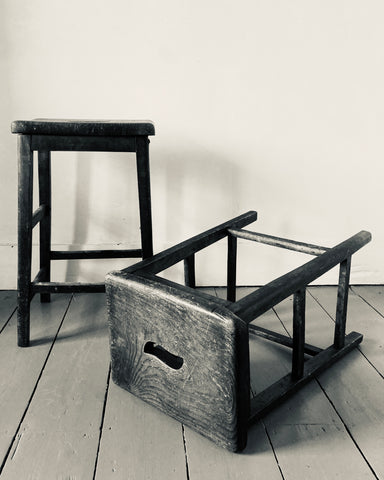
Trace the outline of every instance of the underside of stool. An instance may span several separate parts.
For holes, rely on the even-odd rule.
[[[124,270],[108,274],[106,280],[113,379],[115,383],[227,449],[240,452],[246,445],[248,424],[258,419],[311,379],[361,342],[363,336],[355,331],[345,336],[345,330],[351,256],[371,239],[370,233],[362,231],[333,248],[328,248],[247,231],[242,228],[257,219],[257,213],[250,211]],[[262,287],[239,301],[235,302],[237,237],[315,255],[314,259]],[[305,290],[307,285],[338,264],[340,269],[336,319],[333,344],[324,349],[305,343]],[[287,375],[251,399],[249,365],[249,337],[250,333],[292,348],[292,371]],[[227,301],[195,290],[195,253],[225,237],[228,237]],[[293,293],[293,338],[250,324],[250,322]],[[186,286],[161,278],[157,274],[180,261],[184,261]]]

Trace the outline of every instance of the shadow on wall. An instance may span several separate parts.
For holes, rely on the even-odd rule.
[[[194,150],[177,148],[155,150],[150,148],[151,186],[154,245],[155,251],[159,251],[243,212],[238,211],[238,200],[240,191],[238,166],[219,152],[213,152],[203,148]],[[105,153],[101,163],[90,154],[78,155],[75,173],[75,199],[72,249],[80,249],[92,244],[92,248],[114,248],[119,245],[123,248],[138,248],[140,243],[136,172],[136,163],[132,154],[115,154]],[[72,261],[67,263],[65,276],[67,281],[75,281],[82,275],[82,281],[93,281],[100,276],[100,261],[87,265],[85,279],[81,263],[76,261]],[[132,260],[122,260],[127,264]]]
[[[135,156],[131,153],[104,153],[96,152],[85,153],[77,153],[74,174],[74,193],[72,236],[70,250],[93,249],[138,248],[140,240],[136,172]],[[114,269],[114,260],[84,260],[67,262],[65,278],[68,281],[75,281],[82,275],[82,281],[103,281],[103,264],[109,271],[108,263]]]
[[[76,246],[79,245],[85,244],[87,240],[87,236],[89,219],[90,197],[90,171],[92,168],[92,162],[85,158],[81,159],[77,154],[77,159],[75,179],[76,184],[75,197],[75,213],[73,229],[73,247],[68,248],[71,250],[77,250]],[[65,281],[71,281],[78,278],[80,271],[80,266],[78,261],[68,261],[67,263],[66,276]]]
[[[165,246],[180,242],[189,237],[239,214],[238,207],[238,201],[240,190],[239,180],[240,176],[238,165],[225,156],[223,152],[211,151],[204,148],[198,149],[175,148],[157,151],[151,165],[154,221],[160,234],[160,239]]]

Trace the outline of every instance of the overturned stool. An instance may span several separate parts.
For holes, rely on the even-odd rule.
[[[371,240],[370,233],[362,231],[331,249],[242,230],[247,225],[257,219],[257,212],[248,212],[124,270],[108,274],[106,280],[111,345],[112,375],[115,383],[157,408],[194,429],[219,445],[232,451],[241,451],[246,445],[248,424],[257,420],[284,399],[361,342],[363,336],[355,331],[345,336],[345,329],[351,255]],[[239,301],[235,302],[236,274],[236,254],[238,237],[315,255],[314,259],[264,286]],[[338,264],[340,268],[334,343],[325,350],[305,343],[305,290],[307,285]],[[254,334],[292,348],[292,372],[251,399],[249,364],[249,334]],[[214,297],[195,289],[195,273],[194,254],[224,237],[228,238],[227,300]],[[293,339],[249,323],[291,294],[294,294],[293,321]],[[156,274],[183,260],[185,268],[185,286],[161,278]],[[312,357],[306,361],[305,355]]]

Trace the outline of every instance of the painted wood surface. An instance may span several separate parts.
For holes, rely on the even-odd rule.
[[[1,407],[0,424],[0,458],[5,458],[16,434],[24,413],[28,409],[30,400],[37,385],[50,351],[51,347],[69,304],[70,296],[62,296],[47,304],[40,304],[37,298],[31,302],[31,315],[33,322],[31,328],[34,338],[30,349],[18,348],[15,341],[16,335],[16,316],[15,313],[0,335],[0,403]]]
[[[384,377],[384,288],[380,286],[372,286],[366,287],[360,286],[351,288],[349,295],[349,303],[346,326],[347,331],[359,329],[364,336],[364,340],[358,348],[380,373]],[[322,306],[331,318],[334,318],[335,313],[333,303],[335,294],[333,287],[310,288],[311,294]]]
[[[375,286],[356,286],[351,289],[357,294],[367,303],[375,309],[380,315],[384,316],[384,287],[379,285]]]
[[[187,480],[182,425],[176,421],[117,386],[111,381],[109,387],[99,454],[96,473],[96,480],[105,480],[111,478],[118,480],[135,479],[146,479]]]
[[[342,421],[317,382],[313,381],[266,416],[263,421],[284,477],[289,479],[304,478],[340,478],[344,479],[357,478],[369,478],[372,474],[369,467],[361,456]],[[289,350],[279,346],[270,346],[259,338],[256,352],[252,347],[250,354],[252,361],[251,371],[252,387],[255,392],[263,389],[275,379],[269,378],[273,370],[277,378],[290,370],[291,362],[291,354]],[[306,305],[306,318],[309,341],[324,347],[331,344],[333,340],[333,323],[320,306],[308,294]],[[287,331],[292,335],[293,298],[292,297],[279,304],[275,309],[276,314],[271,311],[256,321],[256,323],[282,333]],[[330,456],[327,435],[331,444],[343,446],[338,451],[340,458],[331,462],[322,462],[322,458]],[[264,365],[271,365],[269,369],[259,368],[258,375],[252,374],[257,365],[257,354]],[[334,309],[337,289],[333,287],[333,301]],[[343,361],[348,363],[349,353]],[[298,462],[298,457],[304,459]]]
[[[276,452],[280,467],[284,473],[284,480],[295,480],[299,478],[309,480],[316,480],[341,479],[345,480],[358,479],[372,479],[372,473],[360,455],[358,451],[354,452],[354,445],[345,429],[338,425],[323,424],[286,425],[282,424],[274,426],[268,430]]]
[[[9,320],[11,316],[12,316],[16,309],[16,291],[0,291],[0,332]]]
[[[319,382],[345,424],[354,440],[364,455],[371,468],[375,471],[379,478],[384,478],[384,438],[383,434],[384,428],[384,385],[383,378],[374,370],[357,350],[351,353],[348,363],[343,359],[328,373],[322,374],[319,378]]]
[[[353,287],[352,292],[359,296],[362,301],[358,302],[358,308],[365,311],[354,315],[352,310],[349,321],[353,325],[359,322],[363,322],[363,328],[366,333],[366,345],[362,346],[361,350],[380,373],[384,377],[384,319],[384,288],[381,286],[376,286],[368,287],[361,286],[357,287]],[[378,314],[373,316],[371,308],[373,308]]]
[[[338,478],[370,478],[372,468],[379,478],[383,478],[383,459],[379,451],[383,452],[382,429],[384,385],[382,379],[359,351],[352,352],[338,362],[327,372],[320,375],[317,380],[308,386],[313,388],[317,384],[324,393],[329,409],[333,409],[337,420],[330,423],[340,425],[337,429],[332,429],[329,438],[330,445],[338,443],[344,448],[339,451],[338,463],[339,467],[330,464],[331,471],[326,474],[322,468],[322,478],[335,478],[334,468],[344,467]],[[319,343],[324,345],[329,344],[329,326],[332,321],[330,317],[321,305],[308,296],[307,325],[309,335],[318,338]],[[287,314],[290,309],[286,305],[292,302],[288,300],[275,309],[287,329],[291,332],[291,322]],[[310,424],[328,424],[324,420],[326,416],[321,408],[317,408],[311,398],[307,397],[308,407],[315,410],[320,419],[307,422],[307,428],[311,430]],[[280,412],[285,412],[287,418],[292,417],[294,397],[278,408]],[[283,471],[293,471],[292,479],[297,475],[297,460],[291,459]],[[320,432],[313,437],[317,446],[323,439],[326,443],[326,437]],[[370,392],[368,403],[363,400],[364,394],[369,388],[374,389]],[[334,301],[336,293],[335,289],[329,289],[328,292]],[[349,448],[344,450],[346,444],[344,437],[348,440]],[[288,437],[295,434],[293,430],[291,433],[285,433]],[[328,445],[324,454],[327,459]],[[325,303],[331,303],[329,298]],[[350,311],[354,310],[350,304]],[[314,464],[313,468],[320,468]],[[315,288],[309,290],[316,292]],[[303,443],[307,448],[308,443]],[[353,468],[348,470],[352,464]]]
[[[383,365],[382,341],[384,334],[384,318],[375,311],[373,317],[371,308],[366,302],[372,302],[378,311],[383,310],[384,304],[382,295],[383,287],[373,287],[366,300],[364,296],[369,287],[353,287],[350,297],[351,302],[348,321],[349,328],[353,328],[358,324],[365,335],[365,339],[359,348],[361,352],[353,352],[348,360],[344,359],[329,372],[326,372],[319,377],[320,384],[324,389],[341,417],[370,464],[380,478],[384,478],[384,437],[382,433],[384,429],[384,385],[382,369]],[[331,294],[331,290],[313,289],[313,295],[323,305],[327,306],[329,302],[326,297]],[[357,291],[362,297],[356,295]]]
[[[93,475],[99,440],[100,427],[103,413],[109,358],[106,328],[105,295],[94,295],[90,298],[85,295],[74,296],[53,348],[27,412],[21,424],[1,478],[9,479],[24,478],[27,472],[27,478],[44,479],[57,478],[57,472],[64,478],[92,479]]]
[[[186,448],[189,476],[189,480],[281,480],[281,476],[275,456],[262,422],[259,422],[250,429],[247,447],[239,455],[220,448],[190,429],[186,427]]]
[[[51,346],[69,302],[69,296],[53,296],[51,304],[40,304],[36,298],[32,303],[32,344],[27,350],[15,346],[16,326],[13,317],[0,334],[0,403],[2,411],[0,418],[1,479],[40,478],[95,478],[101,480],[112,478],[201,480],[206,479],[274,479],[296,480],[337,478],[342,480],[369,479],[383,480],[383,379],[378,367],[380,355],[382,332],[382,287],[351,287],[346,331],[357,330],[365,334],[360,350],[350,353],[316,381],[311,382],[249,430],[248,447],[240,454],[234,454],[218,447],[208,440],[129,394],[108,381],[109,361],[107,332],[101,320],[105,315],[103,294],[82,295],[84,303],[71,306],[52,350]],[[291,370],[291,349],[252,336],[250,346],[252,392],[256,393]],[[334,322],[327,313],[328,309],[335,315],[336,287],[310,287],[307,296],[306,321],[310,343],[326,346],[332,343]],[[292,326],[292,299],[288,299],[272,311],[268,311],[256,321],[259,326],[287,335]],[[12,311],[6,300],[0,311]],[[238,299],[251,290],[238,291]],[[226,292],[223,288],[218,293],[225,299]]]

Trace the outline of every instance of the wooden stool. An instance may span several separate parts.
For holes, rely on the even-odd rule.
[[[30,301],[35,293],[40,293],[42,302],[50,301],[50,292],[100,292],[105,290],[105,284],[57,283],[50,281],[50,260],[70,259],[135,258],[147,258],[153,255],[152,236],[148,136],[155,134],[154,125],[149,121],[106,121],[35,119],[31,121],[16,121],[12,123],[12,133],[18,134],[19,163],[18,207],[18,346],[29,346],[30,316]],[[72,251],[51,251],[51,151],[94,151],[117,152],[136,152],[141,232],[141,249],[132,250]],[[35,279],[31,281],[32,229],[40,222],[40,269]],[[32,211],[33,191],[33,151],[38,151],[39,206],[35,212]]]
[[[232,451],[241,451],[246,445],[248,424],[255,421],[312,378],[361,342],[363,336],[355,331],[345,336],[345,329],[351,255],[371,240],[370,234],[363,231],[331,249],[246,231],[241,228],[257,219],[256,212],[248,212],[124,270],[108,274],[106,280],[111,345],[112,373],[115,383],[222,446]],[[236,242],[238,237],[311,254],[316,258],[262,287],[239,301],[235,302],[236,274]],[[305,289],[308,284],[340,263],[340,278],[337,303],[337,313],[333,345],[323,349],[305,343]],[[249,333],[292,348],[292,372],[250,399]],[[228,299],[224,300],[193,289],[195,285],[194,254],[224,237],[228,237]],[[294,295],[293,319],[293,339],[249,323],[292,294]],[[183,259],[185,267],[185,286],[160,278],[157,274]],[[311,356],[306,361],[304,355]]]

